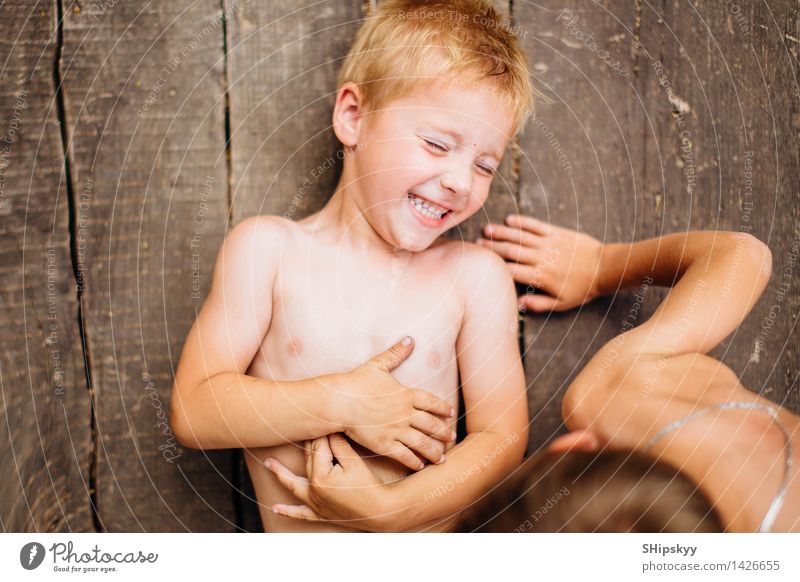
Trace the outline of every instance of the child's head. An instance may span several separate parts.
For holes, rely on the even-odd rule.
[[[633,450],[578,451],[556,452],[545,450],[530,458],[509,478],[463,514],[456,531],[469,532],[643,532],[703,533],[723,531],[723,525],[711,502],[691,479],[672,466]]]
[[[533,95],[526,58],[514,35],[488,2],[477,0],[430,1],[392,0],[384,1],[362,27],[340,72],[333,128],[346,149],[342,187],[351,193],[361,212],[372,227],[388,244],[414,251],[423,250],[442,233],[475,213],[485,203],[492,177],[497,170],[509,139],[522,128],[532,109]]]
[[[339,73],[337,87],[349,81],[356,83],[361,90],[363,111],[378,111],[392,101],[406,96],[419,85],[432,80],[454,80],[465,86],[480,86],[490,89],[496,100],[504,102],[513,116],[514,133],[522,128],[532,112],[534,92],[529,77],[528,61],[513,31],[492,6],[490,0],[445,0],[441,1],[387,0],[380,3],[377,11],[368,18],[360,30]]]

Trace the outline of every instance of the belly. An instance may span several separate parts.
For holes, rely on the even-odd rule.
[[[265,458],[270,457],[277,459],[298,476],[306,476],[305,458],[302,443],[291,443],[283,445],[245,450],[247,464],[258,502],[263,525],[266,532],[326,532],[357,531],[351,528],[319,522],[311,522],[293,519],[271,513],[270,507],[275,503],[290,504],[301,504],[302,502],[279,483],[273,473],[264,467],[262,463]],[[377,477],[384,484],[404,478],[410,471],[392,459],[374,454],[355,443],[351,443]]]

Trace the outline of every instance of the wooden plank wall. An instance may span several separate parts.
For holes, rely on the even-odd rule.
[[[324,206],[342,169],[330,123],[337,70],[359,25],[375,2],[360,0],[301,1],[179,0],[170,3],[51,0],[32,4],[16,0],[0,6],[0,234],[0,310],[7,329],[0,337],[0,403],[9,436],[0,440],[0,459],[14,472],[0,487],[0,526],[5,531],[258,531],[260,527],[240,453],[187,451],[176,444],[165,422],[172,378],[186,334],[208,290],[214,259],[227,230],[250,215],[269,213],[301,218]],[[539,88],[549,96],[523,136],[509,147],[485,210],[451,236],[473,241],[482,224],[518,210],[590,233],[605,241],[626,241],[693,228],[748,230],[771,245],[775,263],[771,285],[747,322],[715,352],[755,391],[799,411],[797,322],[800,300],[795,275],[800,254],[800,112],[798,108],[798,6],[788,0],[704,6],[682,0],[578,2],[496,0],[528,52]],[[602,342],[651,312],[664,292],[648,289],[645,293],[625,292],[568,314],[522,317],[521,329],[532,419],[531,452],[562,430],[558,409],[563,389]]]

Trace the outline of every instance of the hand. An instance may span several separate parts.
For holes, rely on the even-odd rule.
[[[451,405],[424,390],[407,387],[397,381],[390,373],[407,359],[413,350],[413,340],[406,338],[386,351],[346,374],[338,376],[336,381],[343,398],[344,431],[346,435],[375,453],[389,457],[414,470],[422,469],[425,465],[413,451],[434,463],[444,461],[444,443],[455,440],[454,432],[446,420],[456,415]]]
[[[385,508],[389,507],[389,486],[382,483],[350,445],[342,433],[334,433],[309,441],[306,447],[306,477],[298,476],[274,458],[266,458],[263,464],[276,475],[279,482],[304,504],[302,505],[275,504],[272,508],[274,513],[297,519],[312,521],[324,521],[371,531],[383,531],[388,525],[390,517]],[[338,465],[333,464],[334,457],[338,460]]]
[[[598,285],[603,244],[591,236],[568,229],[552,226],[531,217],[520,215],[511,215],[506,218],[506,225],[490,224],[483,228],[484,238],[478,239],[477,243],[492,250],[508,261],[508,266],[515,281],[528,287],[528,292],[518,298],[519,310],[536,312],[568,310],[588,302],[600,295]],[[541,290],[544,294],[534,293],[534,288]]]

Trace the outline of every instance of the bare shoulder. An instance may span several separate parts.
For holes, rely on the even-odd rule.
[[[277,269],[280,254],[298,230],[293,222],[277,216],[261,215],[248,218],[235,226],[226,236],[217,258],[214,270],[214,282],[212,292],[225,290],[229,293],[236,287],[246,286],[250,289],[258,289],[271,288]]]
[[[604,346],[569,387],[562,402],[562,413],[570,429],[579,429],[594,425],[600,420],[599,416],[607,416],[612,413],[622,418],[636,411],[641,415],[647,404],[677,400],[709,405],[730,400],[747,398],[751,394],[741,384],[735,373],[723,363],[705,354],[693,353],[670,356],[647,354],[622,354],[615,350],[612,343]]]
[[[452,278],[463,290],[474,293],[482,289],[492,292],[501,291],[511,287],[512,281],[509,271],[503,259],[490,250],[470,242],[446,240],[436,244],[436,250],[441,254],[440,259],[446,267]]]
[[[300,231],[294,222],[279,216],[269,215],[257,215],[244,220],[233,228],[226,237],[226,245],[229,241],[236,249],[243,252],[247,250],[249,244],[257,246],[257,250],[262,251],[266,245],[271,249],[275,248],[275,243],[279,243],[294,232]]]

